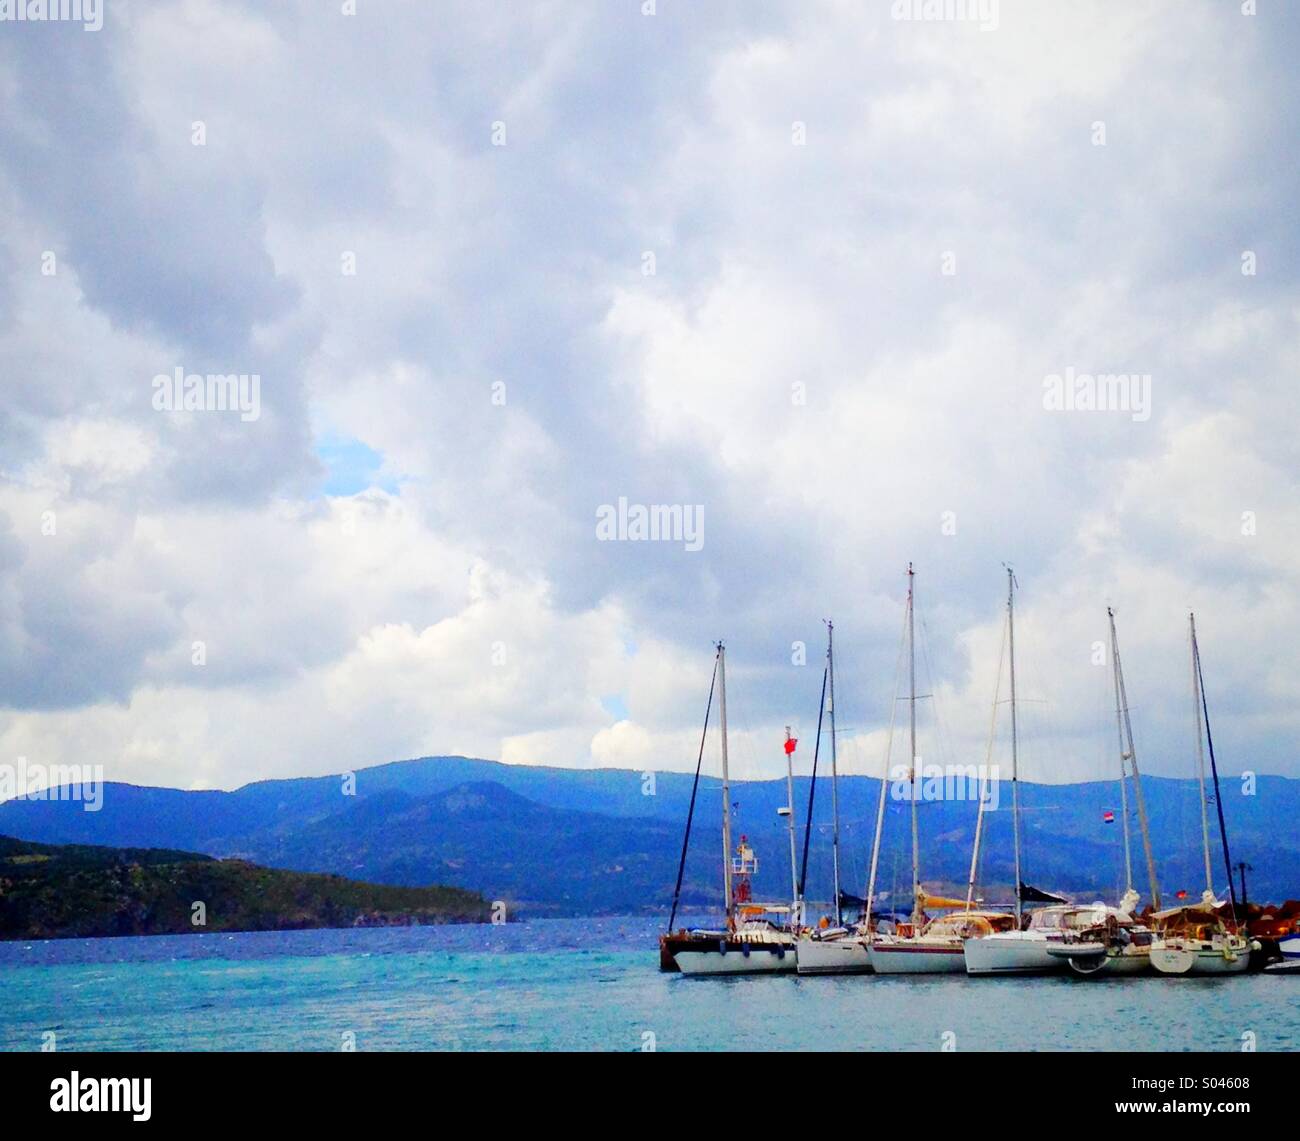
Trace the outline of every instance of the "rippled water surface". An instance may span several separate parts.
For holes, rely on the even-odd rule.
[[[338,1050],[353,1034],[357,1050],[643,1049],[742,1049],[934,1050],[951,1034],[958,1049],[1239,1050],[1247,1033],[1261,1050],[1300,1050],[1300,976],[1253,975],[1219,979],[968,979],[964,976],[690,979],[657,971],[657,921],[638,919],[542,920],[512,925],[201,935],[0,944],[0,1049],[37,1050],[51,1031],[60,1050]]]

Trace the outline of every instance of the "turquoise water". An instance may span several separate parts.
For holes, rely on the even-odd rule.
[[[1300,977],[1259,975],[1219,979],[1148,978],[1101,980],[860,977],[691,979],[657,972],[657,922],[641,919],[543,920],[513,925],[203,935],[0,944],[0,1050],[35,1050],[52,1030],[59,1050],[339,1050],[350,1039],[358,1050],[642,1050],[757,1049],[936,1050],[949,1041],[959,1050],[1239,1050],[1248,1031],[1259,1050],[1300,1050]]]

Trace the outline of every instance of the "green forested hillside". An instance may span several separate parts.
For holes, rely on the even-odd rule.
[[[0,939],[135,935],[479,921],[487,919],[487,903],[475,893],[452,887],[405,887],[364,883],[335,876],[268,869],[240,860],[219,860],[202,854],[162,849],[120,849],[81,845],[55,846],[0,837]],[[206,922],[194,923],[196,913]]]

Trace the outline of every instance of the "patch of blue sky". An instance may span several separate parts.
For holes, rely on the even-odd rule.
[[[384,456],[358,439],[339,435],[327,435],[317,440],[315,451],[327,472],[320,491],[325,495],[334,497],[349,496],[373,488],[379,488],[393,494],[399,493],[397,480],[385,470]]]

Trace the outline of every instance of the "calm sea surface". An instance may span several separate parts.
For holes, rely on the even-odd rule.
[[[752,1049],[935,1050],[951,1032],[959,1049],[1239,1050],[1248,1031],[1260,1050],[1300,1050],[1300,977],[1260,975],[1220,979],[968,979],[964,976],[689,979],[657,972],[657,921],[638,919],[540,920],[523,924],[0,943],[0,1050],[35,1050],[52,1030],[59,1050],[338,1050],[351,1034],[357,1050],[640,1050],[650,1034],[657,1049]]]

